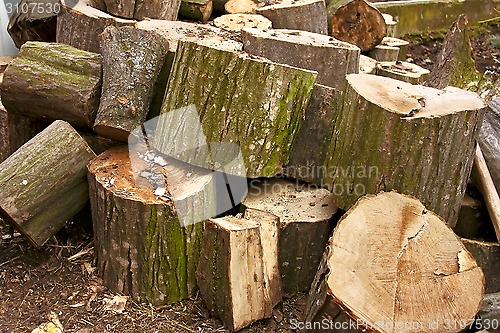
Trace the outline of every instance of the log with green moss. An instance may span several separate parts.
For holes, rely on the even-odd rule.
[[[86,4],[80,1],[75,4],[68,4],[69,0],[61,4],[61,11],[57,20],[57,30],[56,41],[59,43],[67,44],[86,51],[100,53],[100,35],[107,26],[129,26],[134,25],[137,21],[115,17],[107,13]]]
[[[103,31],[101,49],[103,57],[103,88],[99,107],[93,128],[96,133],[102,136],[127,143],[129,133],[145,122],[152,103],[155,91],[155,83],[159,80],[161,71],[164,65],[168,50],[168,41],[163,35],[154,31],[140,29],[133,27],[122,27],[118,28],[110,26]]]
[[[88,175],[98,274],[102,277],[104,285],[114,292],[126,294],[136,301],[147,302],[157,305],[175,302],[195,295],[197,289],[196,284],[195,272],[198,261],[203,233],[203,215],[213,216],[215,201],[214,179],[211,171],[190,166],[175,160],[166,158],[140,147],[131,152],[124,146],[109,150],[101,154],[88,165]]]
[[[5,221],[12,223],[35,247],[40,247],[63,226],[67,220],[71,218],[85,206],[88,200],[88,186],[86,178],[86,165],[95,155],[78,133],[67,123],[63,121],[56,121],[21,147],[21,148],[0,164],[0,185],[2,189],[0,196],[0,212]]]
[[[141,20],[148,18],[153,19],[169,20],[176,21],[181,1],[182,0],[167,0],[163,1],[151,0],[104,0],[107,12],[113,15],[124,18],[131,18]]]
[[[101,88],[101,56],[98,54],[80,50],[64,44],[35,42],[27,42],[22,47],[18,55],[5,70],[1,93],[2,102],[8,112],[48,121],[59,119],[64,120],[76,127],[83,128],[92,128],[99,103]]]
[[[179,11],[179,16],[185,18],[206,23],[210,18],[212,14],[213,6],[212,0],[182,0]]]
[[[241,151],[247,177],[273,176],[281,171],[289,156],[291,145],[299,129],[314,85],[316,74],[310,71],[273,63],[265,59],[254,57],[244,53],[231,52],[201,45],[196,43],[180,41],[167,87],[162,112],[155,135],[154,146],[165,155],[176,156],[186,151],[185,147],[192,137],[205,136],[205,142],[222,142],[238,144]],[[193,107],[199,115],[196,120],[202,133],[196,133],[192,130],[185,134],[180,128],[193,128],[194,124],[183,124],[183,119],[174,119],[167,114],[189,106]],[[222,150],[212,151],[213,156],[225,154],[224,149],[229,145],[218,145]],[[217,163],[213,162],[210,168],[217,169]],[[185,160],[194,164],[193,160]]]
[[[475,142],[485,109],[484,103],[477,94],[452,87],[442,90],[419,86],[388,78],[366,74],[349,74],[347,78],[347,84],[344,93],[344,106],[338,113],[335,126],[335,139],[328,152],[327,175],[325,182],[332,191],[340,208],[345,210],[350,208],[358,198],[367,193],[376,193],[393,189],[415,196],[442,217],[453,227],[455,224],[473,162]]]

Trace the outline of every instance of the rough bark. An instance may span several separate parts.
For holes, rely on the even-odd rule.
[[[250,214],[251,218],[234,217],[230,216],[217,219],[211,219],[207,222],[206,227],[202,253],[197,271],[197,279],[201,294],[210,312],[219,317],[229,330],[236,331],[249,325],[258,320],[271,317],[275,300],[269,293],[273,292],[267,284],[270,278],[268,269],[266,265],[268,258],[271,262],[276,261],[275,251],[267,252],[269,244],[264,244],[267,238],[263,236],[262,224],[269,224],[265,227],[272,227],[277,234],[278,227],[276,220],[262,221],[256,214]],[[274,237],[275,243],[278,238]]]
[[[100,53],[100,48],[99,43],[100,39],[100,35],[106,27],[111,26],[119,27],[120,26],[133,26],[137,21],[118,18],[110,15],[98,9],[92,7],[81,2],[79,2],[75,5],[70,6],[63,4],[61,12],[58,17],[57,22],[57,34],[56,41],[59,43],[67,44],[80,49],[96,53]]]
[[[272,28],[272,22],[268,19],[261,15],[255,14],[227,14],[219,17],[215,18],[213,22],[215,26],[224,29],[234,31],[240,31],[245,28],[256,28],[265,30]]]
[[[12,223],[35,247],[40,247],[65,224],[65,222],[81,210],[88,200],[88,189],[85,166],[95,155],[86,143],[70,125],[63,121],[56,121],[25,144],[21,148],[0,164],[0,182],[2,189],[0,196],[0,211],[3,218]]]
[[[459,332],[464,327],[471,324],[481,305],[484,292],[484,276],[474,259],[440,217],[428,210],[415,198],[388,191],[375,196],[371,195],[362,198],[342,217],[328,243],[322,267],[318,272],[309,294],[305,311],[304,322],[332,321],[330,332],[361,332],[364,328],[371,332]],[[333,329],[334,325],[348,324],[349,320],[353,320],[355,330]],[[449,321],[458,323],[456,327]],[[344,310],[344,316],[339,315]]]
[[[213,5],[212,0],[182,0],[179,11],[179,16],[193,20],[198,21],[205,23],[209,20],[212,14],[213,9]]]
[[[326,35],[317,34],[304,31],[283,29],[266,31],[259,29],[249,28],[242,31],[242,38],[244,46],[244,51],[250,54],[264,57],[276,62],[300,68],[304,68],[318,72],[317,83],[335,88],[339,90],[343,88],[346,74],[354,73],[358,73],[360,52],[358,48],[350,44],[336,40]]]
[[[383,77],[364,74],[349,74],[347,78],[347,83],[344,95],[344,106],[338,113],[335,126],[335,139],[328,153],[326,185],[331,189],[340,208],[346,210],[352,206],[358,198],[367,193],[394,190],[415,196],[427,206],[445,219],[452,228],[455,224],[473,161],[475,142],[484,112],[484,104],[477,94],[450,87],[444,90],[412,85],[408,83]]]
[[[148,18],[175,21],[181,4],[181,0],[168,0],[164,1],[144,0],[104,0],[108,13],[125,18],[132,18],[142,20]]]
[[[130,154],[126,146],[109,150],[100,155],[89,164],[88,173],[95,245],[98,271],[105,285],[114,292],[127,294],[137,301],[145,301],[158,305],[175,302],[195,295],[196,289],[195,272],[199,257],[203,232],[203,223],[186,223],[186,217],[204,213],[215,199],[213,193],[213,178],[209,171],[195,168],[171,159],[164,159],[167,163],[163,171],[161,165],[153,162],[156,156],[152,152],[139,148]],[[158,180],[163,191],[158,193]],[[165,172],[167,180],[165,184],[162,172]],[[152,162],[145,159],[153,154]]]
[[[333,227],[333,217],[337,210],[333,197],[328,191],[314,186],[283,179],[271,179],[260,181],[251,181],[248,195],[242,203],[244,207],[266,211],[280,218],[279,253],[279,263],[284,292],[289,296],[297,293],[309,290],[327,241]]]
[[[500,192],[500,96],[495,96],[488,104],[489,107],[486,112],[484,118],[479,135],[478,143],[481,149],[496,188],[497,192]]]
[[[262,7],[257,9],[256,13],[264,16],[271,20],[274,28],[277,29],[286,29],[301,30],[321,34],[328,34],[328,28],[326,12],[326,8],[324,0],[305,0],[301,1],[284,1],[277,4]]]
[[[478,329],[484,328],[488,328],[487,333],[499,333],[500,331],[499,321],[500,315],[500,292],[486,294],[484,298],[483,305],[478,315],[480,321],[478,320],[475,325]]]
[[[379,44],[386,35],[387,27],[385,20],[380,11],[364,0],[355,0],[351,1],[335,0],[329,3],[327,10],[329,32],[334,37],[340,40],[356,45],[364,52],[369,51]]]
[[[429,76],[429,70],[423,68],[415,64],[401,61],[395,62],[379,62],[376,66],[376,74],[382,76],[387,77],[406,82],[417,85],[418,84],[422,84],[426,81]]]
[[[467,249],[474,257],[478,264],[482,269],[485,276],[485,293],[493,293],[500,292],[500,244],[497,242],[487,242],[464,238],[461,239]]]
[[[16,46],[20,48],[26,41],[55,42],[56,36],[56,28],[57,18],[60,8],[60,3],[56,0],[43,1],[31,0],[22,0],[15,6],[15,2],[10,2],[14,13],[11,17],[8,24],[7,29]]]
[[[363,74],[374,74],[376,73],[376,69],[377,61],[374,59],[364,55],[360,55],[360,59],[359,63],[360,65],[359,72]]]
[[[178,157],[186,151],[185,146],[192,137],[203,137],[205,142],[239,143],[239,148],[243,157],[244,169],[248,177],[273,176],[280,172],[283,164],[287,162],[292,143],[299,129],[314,84],[316,73],[274,63],[242,53],[229,52],[195,43],[180,41],[170,76],[154,142],[154,147],[166,155]],[[193,124],[187,124],[185,119],[172,119],[169,113],[193,107],[198,114],[196,121],[201,124],[197,133],[192,128]],[[228,145],[219,145],[219,149],[212,150],[213,155],[225,155],[224,149]],[[198,156],[186,156],[182,159],[189,163],[197,163]],[[212,160],[200,166],[218,169],[216,163]]]
[[[94,130],[99,135],[119,141],[127,142],[130,132],[145,122],[152,103],[155,91],[155,84],[160,78],[160,73],[164,65],[168,50],[168,41],[163,35],[156,32],[130,27],[107,27],[102,36],[101,51],[103,55],[103,85],[99,108],[95,119]]]
[[[101,85],[101,56],[97,54],[77,49],[67,45],[51,43],[35,42],[27,42],[22,47],[18,55],[5,71],[1,94],[2,102],[8,112],[45,120],[63,119],[76,127],[85,128],[92,128],[96,112],[98,108]]]

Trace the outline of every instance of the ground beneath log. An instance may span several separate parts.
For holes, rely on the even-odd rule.
[[[146,304],[139,304],[129,301],[121,314],[114,313],[107,304],[115,295],[104,288],[94,270],[92,236],[89,218],[71,224],[55,236],[40,250],[35,250],[18,234],[13,233],[12,229],[0,221],[0,333],[30,332],[39,325],[47,321],[47,317],[52,311],[58,316],[66,332],[90,333],[119,332],[226,332],[220,321],[210,317],[202,301],[199,297],[168,306],[156,308]],[[473,38],[473,42],[478,68],[481,72],[490,71],[494,77],[500,77],[500,27],[489,27]],[[279,304],[272,318],[257,323],[241,332],[293,332],[290,328],[290,319],[300,319],[306,298],[302,295]],[[436,56],[440,50],[442,40],[426,40],[414,39],[407,54],[411,61],[431,70]]]

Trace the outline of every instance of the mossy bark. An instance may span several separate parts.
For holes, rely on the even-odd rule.
[[[205,23],[209,20],[212,14],[213,7],[212,0],[182,0],[179,11],[179,16],[190,19],[198,21]]]
[[[393,189],[417,197],[428,207],[444,218],[451,227],[455,225],[474,157],[475,142],[484,113],[484,104],[477,94],[457,89],[440,90],[413,85],[404,82],[382,77],[364,74],[350,74],[344,94],[344,105],[338,113],[335,126],[335,137],[329,151],[326,165],[327,175],[325,183],[335,196],[336,201],[340,208],[347,210],[363,195],[369,193],[376,193]]]
[[[120,141],[127,142],[129,134],[136,128],[145,122],[152,103],[155,91],[155,84],[158,80],[168,52],[168,41],[160,33],[131,27],[107,27],[103,33],[103,41],[101,47],[103,58],[103,90],[94,125],[94,131],[102,136]]]
[[[101,55],[81,50],[63,44],[36,42],[26,42],[17,57],[13,60],[4,73],[1,95],[2,102],[8,112],[49,121],[59,119],[64,120],[76,127],[83,128],[92,128],[98,107],[101,88]]]
[[[181,1],[181,0],[156,1],[152,0],[104,0],[107,11],[111,14],[119,17],[128,18],[132,18],[142,20],[146,18],[176,21]]]
[[[167,87],[165,98],[161,110],[163,114],[193,105],[198,114],[203,133],[189,133],[189,137],[203,134],[205,142],[226,142],[239,144],[244,162],[247,177],[273,176],[281,171],[282,165],[288,161],[291,145],[300,127],[305,110],[312,91],[316,75],[312,72],[269,62],[264,59],[257,59],[244,54],[226,51],[190,42],[180,41]],[[177,137],[180,124],[173,129],[168,117],[162,117],[159,121],[154,143],[155,148],[168,156],[184,150],[183,147],[190,138]],[[219,151],[212,151],[214,157],[225,152]]]
[[[118,18],[110,15],[100,10],[87,5],[79,1],[76,5],[72,6],[62,5],[61,12],[58,17],[57,22],[57,30],[56,41],[59,43],[67,44],[80,49],[96,53],[100,53],[100,35],[107,26],[133,26],[137,21]]]
[[[63,121],[56,121],[25,144],[21,148],[0,164],[0,182],[2,189],[0,196],[0,210],[4,219],[14,224],[19,231],[36,247],[40,247],[64,225],[66,221],[80,211],[88,201],[88,187],[86,179],[86,165],[95,155],[86,143],[70,125]]]

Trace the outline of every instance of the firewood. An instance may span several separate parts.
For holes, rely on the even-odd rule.
[[[485,276],[485,293],[493,293],[500,292],[500,244],[497,242],[488,242],[464,238],[460,238],[467,249],[474,257],[478,264],[482,269]]]
[[[179,11],[179,16],[193,20],[200,21],[204,23],[208,21],[212,15],[213,5],[212,0],[182,0]]]
[[[394,62],[379,62],[376,66],[376,74],[381,76],[388,77],[398,80],[415,84],[423,84],[429,76],[429,70],[423,68],[415,64],[401,61]]]
[[[108,14],[95,8],[80,2],[76,4],[68,5],[63,1],[61,11],[58,17],[57,24],[57,33],[56,42],[67,44],[80,49],[96,53],[100,53],[100,48],[99,43],[100,39],[100,35],[107,26],[133,26],[137,21],[119,18]]]
[[[400,49],[397,47],[386,45],[380,44],[376,46],[368,53],[369,56],[379,62],[396,62],[398,59]]]
[[[333,216],[337,211],[337,207],[333,201],[333,195],[326,190],[313,185],[304,184],[284,179],[270,179],[259,181],[255,180],[251,182],[248,195],[242,202],[244,207],[266,211],[279,217],[280,221],[279,250],[279,266],[284,292],[289,295],[309,290],[323,252],[333,226]]]
[[[89,0],[88,3],[88,5],[101,11],[105,12],[107,11],[106,6],[105,0]],[[79,3],[81,2],[79,1],[78,1]],[[60,0],[63,1],[65,0]]]
[[[406,60],[408,47],[409,46],[409,42],[398,38],[390,37],[384,37],[381,43],[381,45],[385,45],[399,48],[398,59],[396,60],[404,61]]]
[[[375,46],[379,44],[386,35],[387,27],[385,20],[379,10],[364,0],[355,0],[351,1],[341,0],[334,0],[329,3],[327,10],[329,31],[333,37],[338,39],[358,46],[363,52],[372,50]]]
[[[7,29],[16,46],[20,48],[26,41],[55,42],[56,36],[56,30],[57,16],[61,7],[59,1],[55,0],[44,1],[42,2],[34,0],[22,0],[18,2],[9,2],[14,13],[10,18]]]
[[[99,99],[101,87],[101,55],[81,50],[63,44],[36,42],[27,42],[22,47],[17,57],[13,60],[4,73],[1,95],[2,102],[8,112],[48,121],[59,119],[64,120],[76,127],[85,128],[91,128],[99,105]]]
[[[279,219],[275,216],[262,212],[258,214],[254,211],[245,216],[245,218],[229,216],[222,218],[207,220],[203,243],[202,253],[197,271],[197,279],[201,294],[210,312],[218,316],[229,330],[236,331],[249,325],[253,322],[261,319],[271,317],[273,308],[279,300],[273,294],[277,290],[272,290],[269,281],[276,278],[276,270],[270,271],[267,264],[277,261],[276,254],[278,223]],[[265,237],[265,232],[273,238]],[[277,269],[276,265],[272,266]]]
[[[363,74],[374,74],[376,73],[376,69],[377,61],[374,59],[370,57],[364,55],[360,55],[360,59],[359,61],[360,67],[359,72]]]
[[[485,159],[497,192],[500,192],[500,113],[500,91],[488,104],[489,107],[486,112],[483,121],[479,135],[478,142]],[[497,83],[498,88],[500,88],[500,80]]]
[[[228,0],[224,5],[224,10],[226,13],[233,14],[255,14],[258,8],[263,6],[264,4],[259,2],[255,0]]]
[[[103,86],[99,109],[95,118],[94,131],[99,135],[119,141],[127,142],[130,132],[145,122],[155,93],[154,84],[158,80],[168,52],[168,41],[163,35],[157,32],[140,29],[133,27],[107,27],[102,35],[101,51],[103,56]]]
[[[477,137],[479,126],[485,110],[484,103],[477,94],[452,87],[442,90],[414,85],[404,82],[383,77],[365,74],[349,74],[347,78],[344,107],[339,109],[335,127],[335,144],[330,147],[327,169],[330,180],[325,179],[325,183],[331,189],[340,208],[346,210],[350,208],[358,198],[367,193],[377,193],[383,190],[387,191],[392,189],[415,196],[447,221],[452,228],[455,224],[473,161],[475,141]]]
[[[386,37],[396,37],[396,33],[397,21],[395,21],[393,16],[389,14],[383,13],[381,14],[383,15],[387,28]]]
[[[446,225],[444,220],[426,208],[415,198],[387,191],[376,196],[370,195],[361,198],[341,219],[328,243],[320,269],[317,273],[307,300],[304,322],[312,324],[325,321],[332,327],[340,327],[344,329],[331,330],[337,332],[361,332],[363,328],[371,332],[458,332],[471,323],[481,306],[484,289],[484,276],[474,259],[455,235]],[[338,312],[346,313],[350,316],[339,322]],[[353,322],[355,330],[345,329],[349,321]]]
[[[0,196],[0,213],[5,220],[13,224],[27,240],[35,246],[40,247],[53,235],[64,226],[66,221],[82,209],[88,201],[88,185],[86,179],[86,165],[95,155],[86,143],[70,125],[63,121],[56,121],[21,147],[21,148],[0,164],[0,182],[2,189]]]
[[[127,294],[137,301],[147,301],[155,305],[175,302],[195,295],[196,289],[195,269],[198,262],[203,232],[203,223],[195,223],[189,216],[200,216],[205,213],[211,214],[215,197],[214,181],[210,170],[204,170],[167,158],[141,147],[129,154],[127,147],[117,147],[103,153],[88,164],[88,173],[95,245],[98,271],[105,285],[114,292]]]
[[[238,142],[243,158],[245,172],[248,177],[273,176],[279,172],[288,159],[291,146],[300,126],[315,81],[316,73],[302,69],[276,64],[262,58],[252,57],[247,54],[226,51],[191,42],[180,41],[168,83],[154,142],[154,147],[161,152],[172,157],[176,157],[185,152],[184,148],[189,138],[198,134],[191,130],[186,134],[177,128],[191,128],[193,124],[186,124],[186,120],[168,116],[170,112],[192,106],[198,114],[196,121],[201,122],[200,130],[204,135],[207,142]],[[199,156],[186,156],[183,160],[189,163],[195,163]],[[209,165],[204,164],[199,166],[217,169],[216,161],[211,161]],[[222,146],[219,150],[215,149],[214,155],[224,154]],[[222,72],[225,80],[220,80]]]
[[[285,0],[278,3],[262,7],[257,9],[256,13],[264,16],[271,20],[274,28],[277,29],[283,29],[302,30],[320,34],[328,34],[328,29],[325,2],[322,0],[303,0],[297,1]]]
[[[119,17],[142,20],[147,18],[154,19],[168,20],[175,21],[181,4],[181,0],[169,0],[165,1],[145,0],[104,0],[106,7],[108,13]]]
[[[242,38],[244,46],[244,51],[250,54],[264,57],[275,62],[292,66],[316,71],[318,72],[317,83],[335,88],[340,90],[344,86],[346,74],[357,73],[359,69],[359,59],[360,53],[359,48],[347,43],[336,40],[326,35],[317,34],[305,31],[281,29],[271,30],[266,31],[253,28],[247,28],[242,31]]]
[[[256,28],[265,30],[272,28],[272,22],[263,16],[256,14],[227,14],[219,17],[215,18],[213,22],[216,27],[222,28],[228,30],[236,31],[240,31],[244,28]]]

